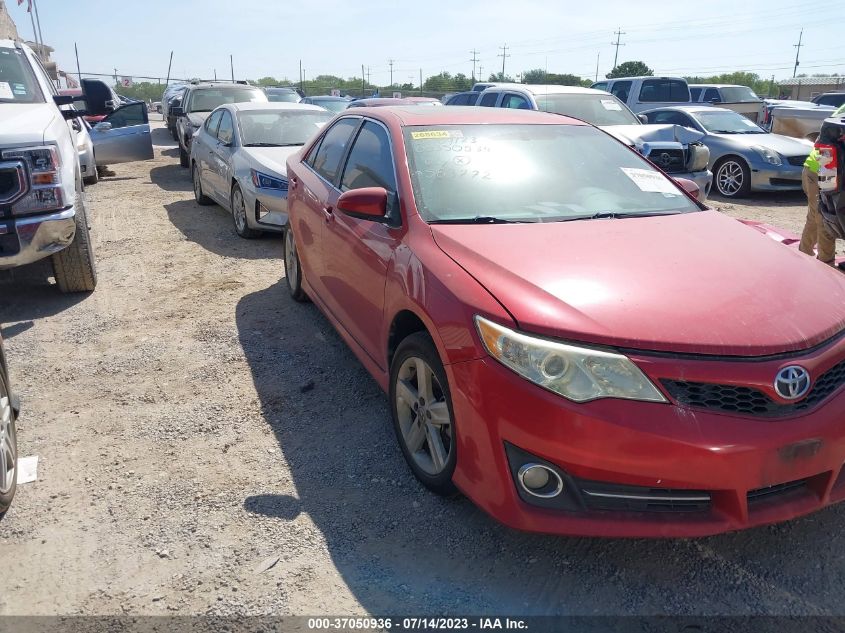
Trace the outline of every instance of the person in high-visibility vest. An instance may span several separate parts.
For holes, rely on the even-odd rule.
[[[799,251],[812,256],[814,252],[814,248],[818,245],[817,258],[828,265],[833,265],[835,257],[835,238],[826,228],[818,208],[819,202],[819,191],[818,178],[820,153],[814,148],[805,161],[802,173],[802,187],[808,199],[808,213],[799,246]],[[845,104],[836,110],[832,116],[845,116]]]

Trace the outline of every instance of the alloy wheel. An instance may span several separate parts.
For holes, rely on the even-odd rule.
[[[719,169],[716,178],[718,190],[721,194],[729,197],[734,196],[741,190],[744,184],[745,176],[741,165],[735,161],[730,160],[722,164]]]
[[[193,181],[193,187],[196,201],[200,202],[202,195],[202,190],[198,166],[195,164],[192,171]]]
[[[0,494],[7,494],[13,487],[15,483],[16,471],[16,459],[12,436],[12,410],[10,398],[7,396],[0,396]]]
[[[298,276],[298,266],[299,266],[295,242],[292,231],[289,227],[285,232],[285,259],[286,277],[290,286],[292,280],[296,280]]]
[[[411,356],[404,361],[398,372],[395,394],[399,425],[404,443],[415,462],[425,473],[435,476],[443,472],[449,461],[450,454],[453,449],[453,426],[444,391],[432,368],[422,358]]]
[[[234,219],[238,232],[243,233],[247,227],[246,210],[243,195],[240,190],[236,188],[232,195]]]

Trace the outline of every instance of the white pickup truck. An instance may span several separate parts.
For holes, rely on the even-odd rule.
[[[85,201],[75,128],[72,123],[80,114],[71,107],[73,97],[59,95],[47,72],[33,51],[19,42],[0,39],[0,270],[10,269],[50,257],[57,286],[63,292],[91,292],[96,286],[96,271]],[[152,144],[145,104],[135,103],[118,108],[91,130],[95,162],[102,165],[152,158]]]

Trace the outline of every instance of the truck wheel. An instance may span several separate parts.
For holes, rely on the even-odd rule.
[[[719,194],[728,198],[738,198],[747,196],[750,192],[751,188],[751,175],[750,170],[745,161],[737,157],[730,156],[720,160],[714,169],[714,175],[713,180]]]
[[[96,165],[92,165],[93,169],[92,174],[84,177],[83,181],[85,185],[94,185],[98,183],[99,179],[99,173],[97,169]]]
[[[63,250],[52,255],[52,264],[55,278],[60,291],[64,293],[89,292],[95,289],[97,281],[97,277],[93,249],[89,232],[87,214],[82,196],[79,195],[75,218],[76,228],[76,234],[71,244]]]
[[[8,509],[16,492],[17,460],[17,449],[14,411],[12,410],[11,395],[0,372],[0,518]]]
[[[180,143],[179,152],[180,166],[186,169],[189,165],[189,157],[188,153],[184,150]]]

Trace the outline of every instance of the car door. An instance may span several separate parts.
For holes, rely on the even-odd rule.
[[[147,110],[144,103],[139,102],[122,106],[111,113],[93,127],[90,134],[94,149],[96,164],[100,166],[154,158]]]
[[[221,109],[212,113],[202,126],[192,147],[192,156],[196,163],[200,174],[203,192],[210,196],[216,196],[214,179],[212,171],[213,166],[212,157],[212,150],[218,142],[217,133],[223,110]]]
[[[322,239],[323,229],[340,194],[335,185],[352,137],[361,121],[360,116],[346,116],[336,121],[322,136],[319,142],[313,146],[300,164],[300,168],[289,181],[288,205],[291,224],[295,236],[302,269],[309,283],[321,299],[325,300],[326,291],[322,285],[323,261]]]
[[[231,167],[235,138],[233,114],[227,109],[223,109],[215,137],[210,148],[209,167],[209,176],[215,196],[220,203],[229,208],[230,200]]]
[[[379,350],[383,347],[381,337],[383,330],[384,295],[387,273],[395,249],[399,243],[401,220],[393,154],[388,130],[383,124],[365,118],[351,146],[339,183],[340,192],[367,187],[382,187],[388,191],[388,210],[383,222],[349,216],[335,207],[324,225],[322,244],[324,266],[322,284],[326,291],[326,302],[329,309],[373,360],[381,367],[385,367],[385,360]]]

